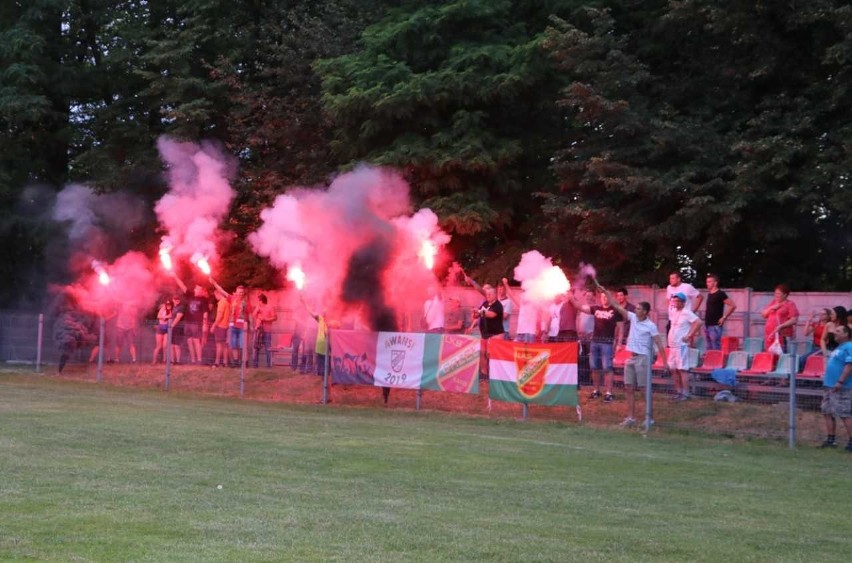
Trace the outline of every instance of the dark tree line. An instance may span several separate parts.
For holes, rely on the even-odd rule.
[[[362,161],[399,167],[411,183],[417,203],[434,209],[453,236],[452,251],[468,267],[489,278],[510,274],[521,252],[536,247],[570,267],[581,260],[593,262],[609,281],[662,283],[668,269],[722,273],[725,284],[766,288],[784,280],[797,289],[849,289],[852,281],[849,180],[852,143],[852,11],[843,1],[644,1],[448,0],[431,2],[347,0],[162,1],[44,0],[0,5],[0,190],[3,302],[36,301],[48,281],[61,281],[62,252],[52,243],[62,231],[44,219],[50,196],[69,182],[85,182],[103,191],[124,190],[152,203],[165,189],[154,140],[164,133],[188,140],[214,140],[239,159],[238,196],[225,228],[233,234],[223,279],[239,276],[259,285],[275,285],[277,275],[245,246],[244,235],[256,227],[259,211],[290,186],[323,184],[334,173]],[[139,235],[139,245],[156,245],[155,224]]]

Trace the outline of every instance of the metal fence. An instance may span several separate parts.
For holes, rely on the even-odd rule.
[[[690,400],[672,401],[672,380],[660,363],[654,366],[650,399],[650,413],[655,427],[683,431],[694,431],[728,437],[785,440],[792,446],[816,441],[822,434],[822,418],[818,411],[821,394],[822,357],[817,354],[806,362],[800,360],[810,349],[802,339],[792,343],[789,355],[775,357],[762,351],[762,338],[728,336],[727,349],[721,354],[693,349],[694,369],[689,373]],[[155,342],[153,322],[143,324],[136,333],[137,361],[145,370],[130,365],[129,351],[124,347],[115,358],[112,343],[100,348],[101,354],[91,355],[97,340],[92,339],[75,351],[66,370],[74,377],[101,382],[105,372],[108,383],[190,390],[217,394],[245,396],[248,381],[250,397],[283,401],[296,400],[326,401],[328,389],[315,377],[297,399],[299,384],[291,377],[301,371],[317,374],[322,372],[314,363],[312,339],[292,339],[296,321],[294,309],[281,309],[268,347],[255,347],[250,339],[245,343],[238,369],[214,377],[210,369],[191,371],[191,366],[176,366],[171,362],[150,367]],[[23,312],[0,312],[0,360],[7,365],[27,366],[33,370],[55,374],[59,353],[52,339],[53,328],[43,315]],[[591,377],[588,360],[588,346],[582,346],[578,364],[582,417],[586,423],[616,426],[625,416],[625,400],[621,360],[616,356],[614,384],[615,401],[608,403],[589,397]],[[530,417],[577,421],[572,411],[550,411],[544,407],[532,407]],[[460,407],[463,412],[492,412],[485,381],[484,387],[475,403]],[[215,343],[208,337],[202,351],[201,367],[214,363]],[[520,412],[520,405],[494,411],[516,416]],[[638,393],[638,412],[643,412],[648,404],[644,394]],[[252,370],[256,360],[262,370]],[[92,332],[98,333],[100,328],[96,322]],[[188,356],[183,346],[183,359]]]

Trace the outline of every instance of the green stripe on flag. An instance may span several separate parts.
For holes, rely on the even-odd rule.
[[[500,401],[553,406],[576,406],[578,402],[578,389],[576,385],[559,385],[545,384],[540,393],[534,398],[529,398],[522,395],[514,381],[504,381],[491,379],[489,383],[489,398]]]

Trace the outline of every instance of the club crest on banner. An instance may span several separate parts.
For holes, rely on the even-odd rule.
[[[391,350],[391,365],[392,371],[396,373],[400,373],[403,369],[405,364],[405,357],[406,353],[405,350]]]
[[[519,346],[514,348],[514,358],[517,369],[517,388],[524,397],[532,399],[540,395],[545,386],[545,377],[550,357],[550,351],[546,348],[523,347]]]

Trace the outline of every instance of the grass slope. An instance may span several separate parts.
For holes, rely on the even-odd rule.
[[[791,451],[778,444],[749,444],[691,436],[652,436],[549,422],[535,423],[455,417],[447,414],[269,404],[165,394],[158,391],[104,387],[45,378],[8,375],[0,377],[0,559],[86,560],[323,561],[625,561],[660,560],[847,561],[852,545],[846,518],[852,475],[852,454],[804,449]]]

